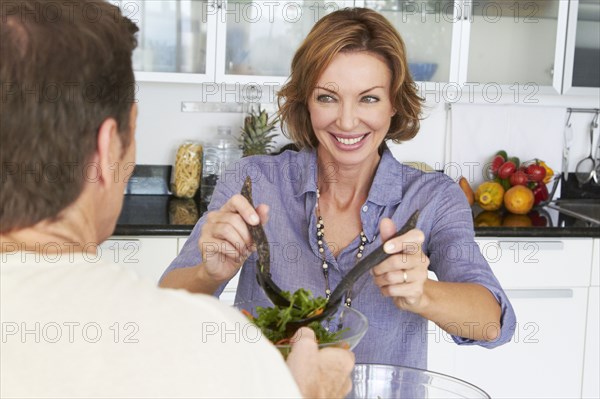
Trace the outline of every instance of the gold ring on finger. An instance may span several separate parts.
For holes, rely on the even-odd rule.
[[[408,279],[407,273],[405,270],[403,273],[403,283],[407,283]]]

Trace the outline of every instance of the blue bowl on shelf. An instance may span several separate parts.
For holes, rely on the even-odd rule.
[[[409,63],[409,69],[413,78],[413,80],[418,81],[430,81],[437,69],[438,63]]]

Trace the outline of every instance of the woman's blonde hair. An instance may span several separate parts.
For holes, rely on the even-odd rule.
[[[296,52],[292,62],[290,78],[278,93],[279,110],[284,134],[300,147],[316,148],[318,142],[312,127],[308,107],[308,101],[320,76],[336,55],[341,52],[364,51],[379,55],[386,61],[391,72],[390,98],[396,113],[393,117],[386,138],[397,143],[411,139],[417,134],[420,126],[420,116],[423,99],[418,95],[416,86],[409,72],[404,43],[398,32],[385,17],[373,10],[362,8],[346,8],[328,14],[317,22]]]

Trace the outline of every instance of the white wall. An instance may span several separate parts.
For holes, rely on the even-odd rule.
[[[137,136],[138,164],[172,164],[177,146],[185,140],[211,140],[219,125],[231,125],[235,133],[239,132],[243,119],[243,113],[205,112],[190,113],[181,111],[181,101],[214,102],[236,103],[245,101],[245,97],[234,91],[224,90],[209,96],[209,89],[203,85],[154,83],[140,82],[137,96],[139,103],[139,112]],[[521,147],[518,142],[510,143],[511,152],[526,159],[541,156],[540,152],[553,154],[552,159],[561,159],[561,139],[544,140],[543,119],[538,125],[534,119],[546,116],[555,118],[557,111],[565,115],[567,107],[588,108],[600,108],[600,90],[597,96],[578,96],[536,95],[526,101],[523,95],[515,102],[514,93],[505,93],[495,104],[478,94],[471,100],[468,95],[462,95],[460,103],[472,108],[472,112],[463,113],[467,119],[477,118],[483,105],[489,110],[501,110],[508,106],[515,106],[519,111],[511,119],[510,123],[513,129],[525,125],[532,127],[519,132],[524,136]],[[446,163],[461,161],[452,158],[452,143],[463,145],[465,131],[452,131],[447,104],[451,98],[447,95],[428,92],[421,131],[412,141],[399,145],[391,145],[394,155],[401,161],[423,161],[438,169],[443,169]],[[573,172],[577,161],[589,153],[589,125],[593,114],[574,114],[572,118],[574,138],[569,169]],[[509,123],[501,119],[491,122],[495,125],[486,129],[486,121],[480,121],[481,133],[468,139],[482,142],[489,141],[498,124]],[[273,100],[273,90],[263,89],[263,97],[265,101]],[[540,151],[530,144],[533,137],[541,148],[552,142],[551,147]],[[562,125],[552,129],[553,136],[563,133]],[[477,142],[470,141],[473,149],[480,147]],[[556,169],[561,170],[561,165],[550,165]],[[288,142],[282,136],[279,143]],[[211,86],[210,93],[215,90]],[[507,125],[504,129],[512,129]]]

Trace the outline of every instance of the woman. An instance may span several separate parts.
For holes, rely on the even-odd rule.
[[[294,56],[290,80],[279,93],[281,119],[289,136],[302,150],[298,152],[287,151],[274,157],[253,157],[240,160],[235,173],[222,175],[206,215],[201,218],[178,258],[172,263],[161,282],[163,286],[182,287],[192,291],[217,293],[242,265],[236,301],[266,298],[254,278],[256,255],[245,223],[263,223],[271,244],[271,271],[274,279],[283,289],[293,291],[302,286],[320,297],[329,293],[360,257],[366,255],[385,241],[387,253],[394,254],[360,280],[345,302],[363,312],[369,320],[369,331],[355,350],[357,363],[384,363],[426,368],[427,319],[451,333],[457,343],[494,347],[511,339],[515,318],[512,307],[475,243],[470,208],[459,187],[442,173],[426,174],[396,162],[385,144],[386,139],[399,142],[413,138],[418,131],[421,102],[408,69],[404,45],[399,35],[384,17],[372,10],[355,8],[337,11],[322,18],[314,27]],[[418,228],[386,242],[416,209],[420,210]],[[246,173],[253,179],[256,210],[238,194]],[[436,274],[440,282],[429,279],[428,268]]]

